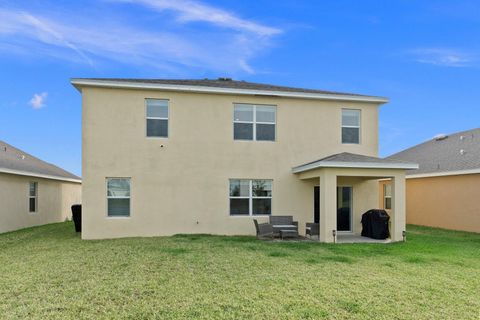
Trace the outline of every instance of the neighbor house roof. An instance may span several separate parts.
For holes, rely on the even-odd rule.
[[[0,172],[21,175],[45,178],[50,179],[77,182],[81,182],[81,178],[52,164],[45,162],[5,142],[0,140]]]
[[[327,157],[292,168],[293,173],[298,173],[319,168],[367,168],[390,169],[413,169],[418,168],[418,164],[382,158],[367,156],[345,152],[343,153],[335,154]]]
[[[71,83],[78,89],[89,86],[117,88],[144,89],[169,90],[177,91],[225,94],[244,94],[249,95],[272,96],[295,97],[299,98],[362,101],[370,102],[383,103],[389,102],[387,98],[382,97],[340,92],[282,86],[241,81],[233,80],[229,78],[207,79],[187,79],[183,80],[173,79],[136,79],[114,78],[72,78]]]
[[[419,169],[408,171],[407,175],[412,177],[415,176],[419,177],[428,176],[449,175],[473,173],[480,173],[480,128],[470,130],[447,135],[440,135],[432,139],[398,153],[392,155],[387,159],[405,161],[410,161],[419,163]]]

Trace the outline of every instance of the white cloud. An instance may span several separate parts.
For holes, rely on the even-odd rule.
[[[39,109],[45,107],[46,97],[47,99],[48,93],[46,92],[41,92],[43,93],[38,93],[34,94],[29,103],[34,109]]]
[[[249,73],[255,72],[249,61],[258,54],[272,46],[272,36],[279,34],[281,30],[238,17],[232,13],[194,1],[116,0],[109,0],[108,7],[117,7],[112,2],[131,2],[151,9],[147,14],[148,18],[158,23],[149,24],[148,28],[138,22],[137,18],[128,19],[126,15],[116,15],[112,13],[101,18],[86,15],[82,13],[71,13],[63,12],[54,16],[48,11],[44,14],[0,8],[0,53],[6,54],[27,55],[36,57],[47,56],[56,59],[61,59],[76,63],[84,63],[96,67],[103,62],[114,61],[129,65],[159,69],[171,74],[181,74],[182,70],[196,68],[205,71],[216,71],[229,74],[238,72]],[[193,21],[212,24],[217,30],[209,29],[188,28],[187,23]],[[175,19],[167,23],[159,15],[161,10],[166,10],[173,14]]]
[[[468,67],[473,65],[475,61],[475,57],[470,53],[458,49],[438,48],[421,48],[412,50],[410,52],[414,57],[415,61],[422,63],[448,67]]]
[[[179,14],[178,19],[185,22],[194,21],[206,22],[223,27],[238,30],[251,32],[263,36],[269,36],[281,33],[280,29],[263,25],[244,19],[238,17],[234,14],[221,9],[206,5],[196,1],[182,0],[107,0],[113,2],[125,2],[143,5],[160,11],[169,10],[173,11]]]
[[[22,11],[12,11],[0,9],[0,35],[15,37],[16,36],[23,36],[30,39],[34,39],[42,43],[55,46],[68,48],[74,51],[83,59],[91,65],[92,61],[72,43],[65,39],[65,38],[59,30],[59,26],[45,19],[38,18],[29,13]],[[18,42],[24,39],[15,39],[14,42]]]

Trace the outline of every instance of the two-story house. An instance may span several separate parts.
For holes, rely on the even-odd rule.
[[[292,215],[299,221],[301,233],[306,222],[320,222],[320,242],[334,241],[333,231],[357,234],[361,232],[361,213],[378,206],[378,179],[392,178],[391,237],[393,241],[401,240],[405,225],[405,170],[418,167],[416,165],[378,158],[378,108],[389,100],[379,97],[277,86],[221,78],[214,80],[73,79],[71,83],[82,93],[83,103],[83,234],[83,239],[171,235],[181,233],[201,233],[230,235],[255,234],[252,219],[267,220],[269,215]]]

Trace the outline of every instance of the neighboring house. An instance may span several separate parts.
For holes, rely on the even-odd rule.
[[[72,79],[72,83],[83,95],[83,214],[82,239],[142,236],[172,235],[179,233],[202,233],[231,235],[255,234],[253,219],[267,221],[269,215],[293,215],[303,234],[306,222],[319,221],[321,242],[334,242],[333,231],[357,234],[361,232],[361,215],[367,210],[378,206],[378,178],[394,178],[394,197],[391,223],[392,241],[401,240],[405,225],[404,174],[417,165],[378,158],[378,107],[389,100],[379,97],[259,84],[222,78],[215,80]]]
[[[480,192],[480,128],[448,135],[440,135],[428,141],[390,156],[389,159],[394,159],[402,161],[411,161],[419,164],[419,169],[408,171],[406,187],[407,195],[407,223],[457,230],[480,232],[480,204],[479,200]],[[381,181],[382,207],[390,208],[390,187],[388,181]]]
[[[81,182],[80,178],[54,165],[45,162],[0,140],[0,233],[33,226],[64,221],[71,215],[70,205],[81,202]]]

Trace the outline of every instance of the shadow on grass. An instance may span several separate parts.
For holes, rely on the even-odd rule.
[[[173,256],[177,256],[182,255],[188,253],[190,253],[192,250],[184,248],[163,248],[162,251],[169,254]]]
[[[247,243],[252,242],[256,242],[258,241],[255,237],[251,236],[224,236],[220,235],[202,234],[174,234],[171,238],[175,239],[191,241],[205,240],[210,241],[216,241],[225,243],[228,242]]]
[[[322,257],[323,260],[328,261],[332,261],[336,262],[352,264],[355,260],[349,257],[345,256],[337,255],[333,255],[335,256],[328,256]]]
[[[319,310],[318,307],[304,307],[297,312],[301,315],[301,319],[324,319],[329,317],[329,313],[327,311],[323,310]]]
[[[271,251],[270,253],[269,251],[267,255],[273,257],[286,257],[290,255],[284,252],[276,251]]]
[[[409,256],[404,259],[405,262],[415,264],[424,264],[428,263],[428,260],[423,257],[417,256]]]
[[[320,256],[308,257],[307,259],[303,260],[305,263],[312,264],[320,264],[330,262],[335,262],[349,264],[353,264],[356,260],[346,256],[339,256],[341,255],[335,256],[336,255],[332,256]]]
[[[343,300],[340,300],[338,303],[341,308],[346,311],[352,314],[357,314],[361,312],[361,309],[359,304],[355,302]]]

